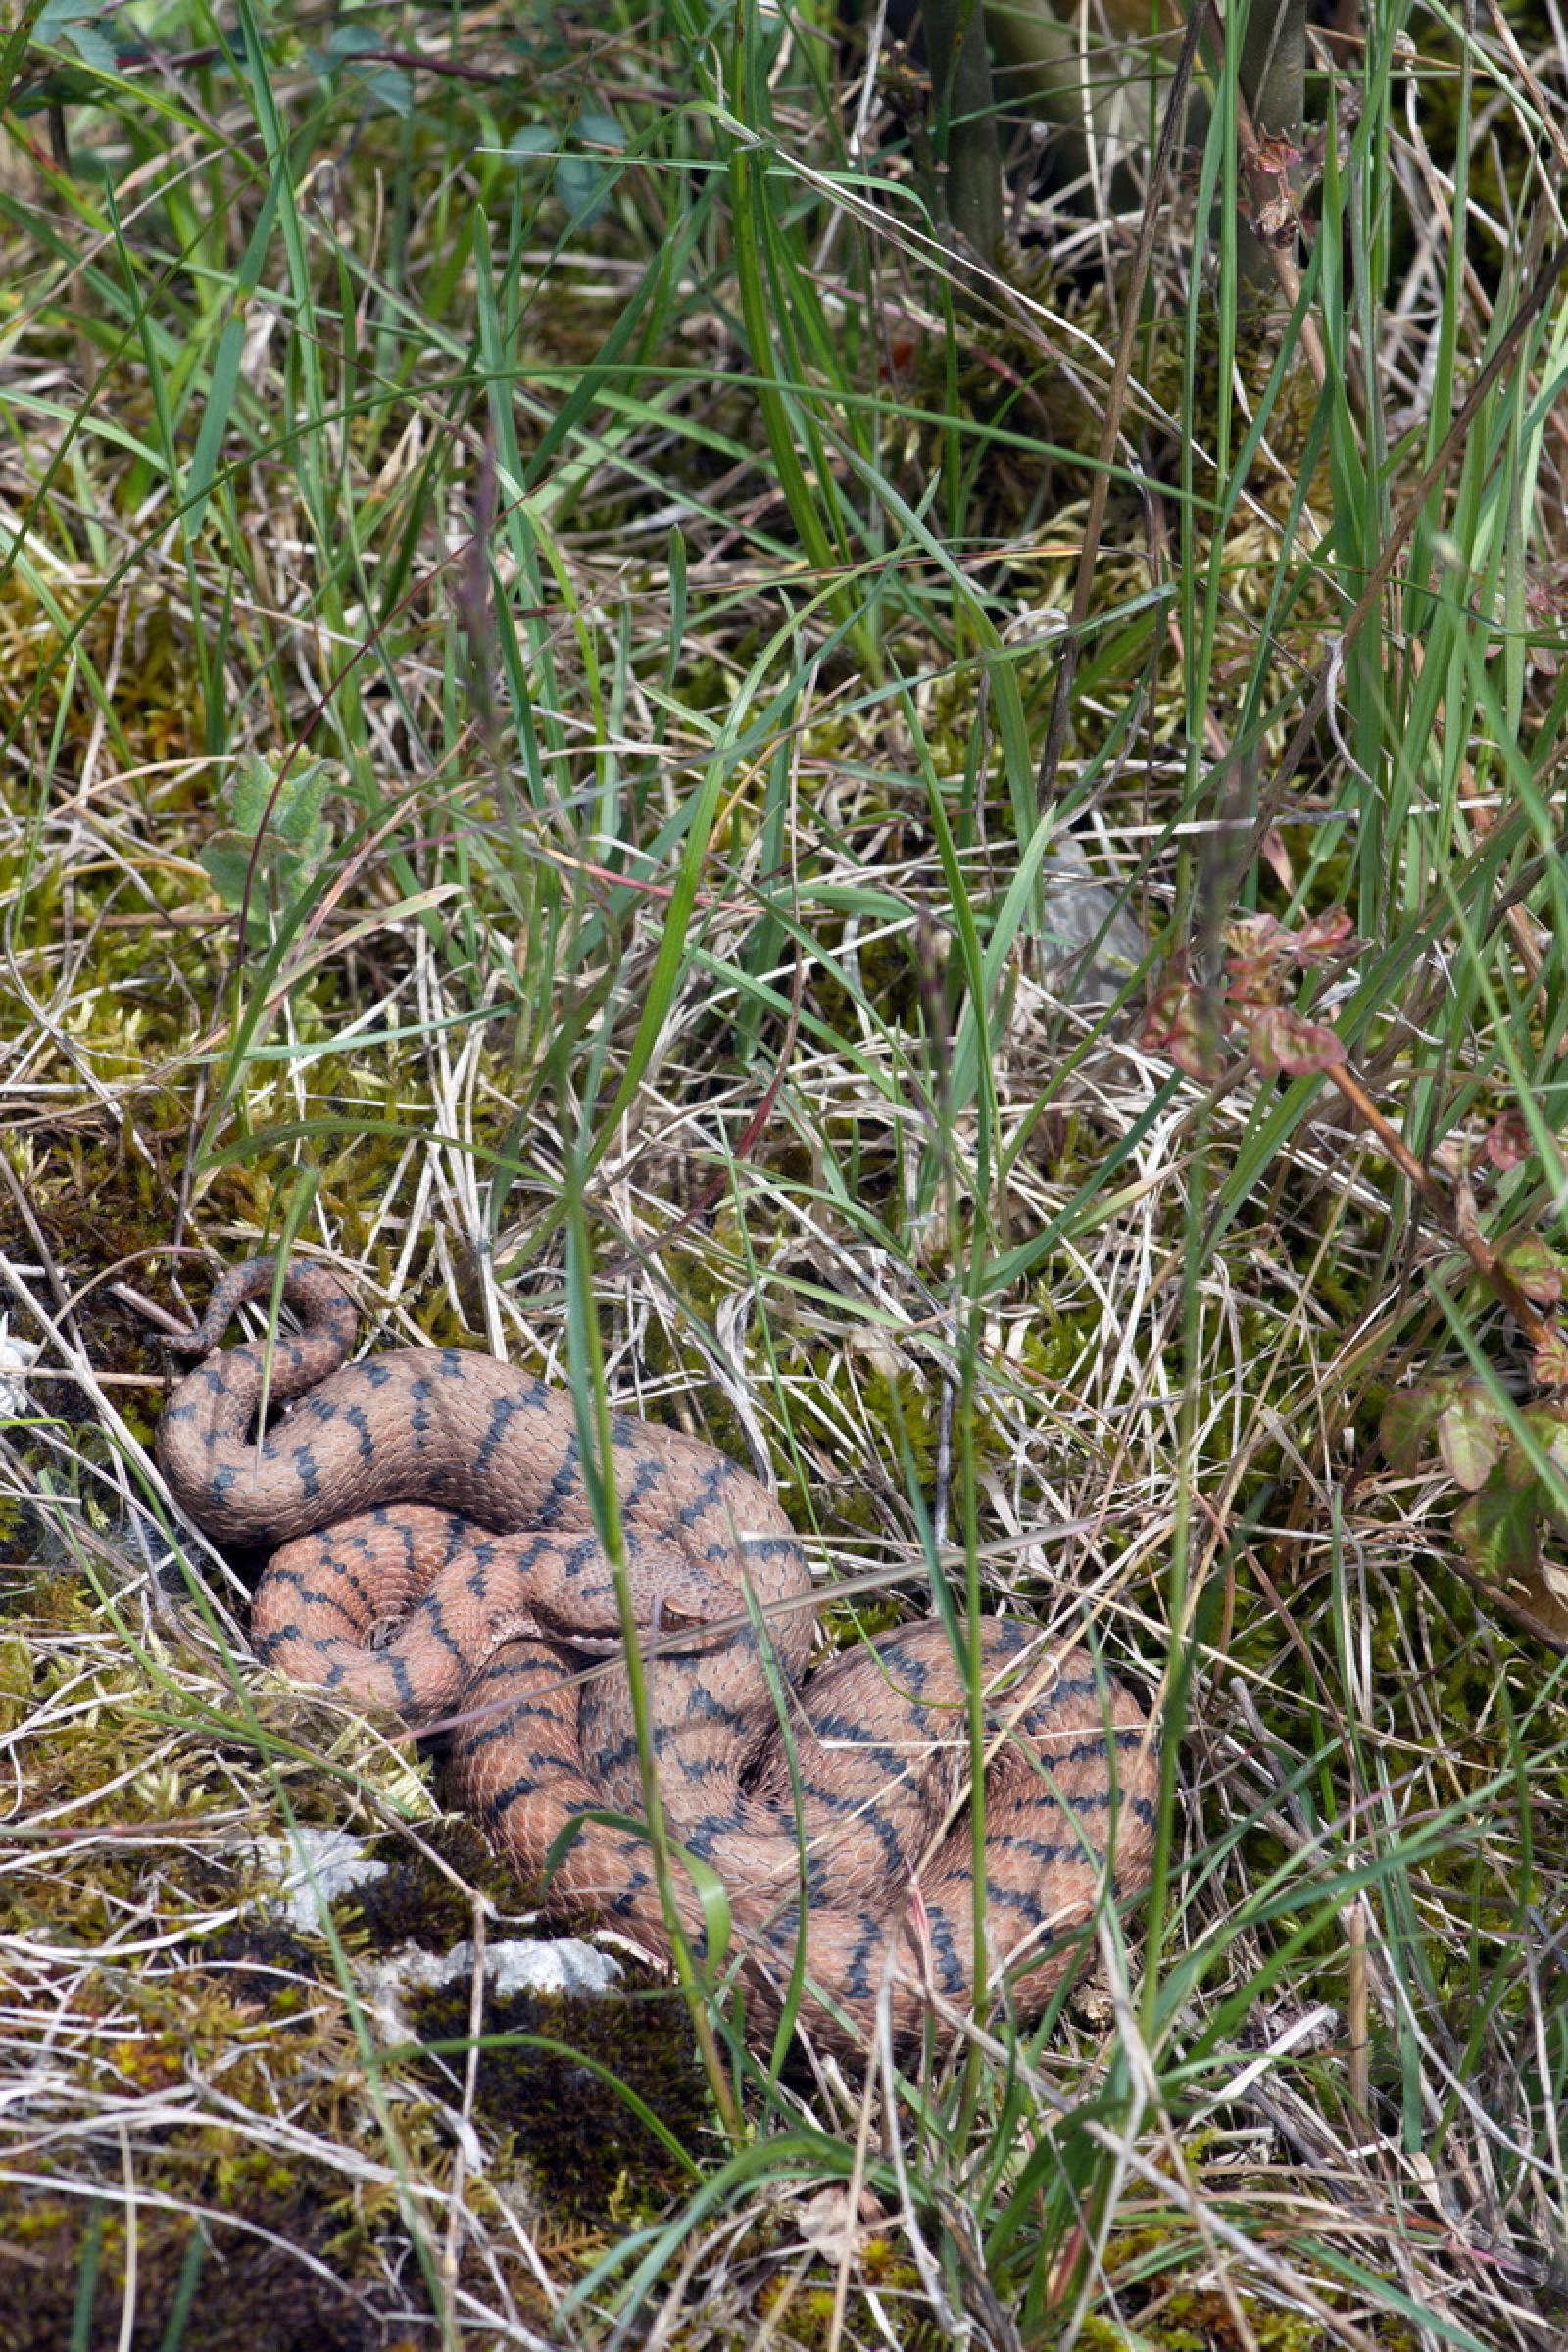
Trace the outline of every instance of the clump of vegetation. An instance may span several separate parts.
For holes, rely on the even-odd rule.
[[[313,760],[300,767],[251,752],[242,756],[221,789],[221,814],[228,820],[207,835],[198,858],[223,905],[244,915],[249,943],[265,945],[277,921],[321,869],[331,845],[331,825],[321,807],[335,780],[330,763]]]

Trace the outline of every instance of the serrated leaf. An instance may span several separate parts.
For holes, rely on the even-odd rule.
[[[322,802],[333,780],[331,768],[324,761],[310,761],[290,771],[277,795],[271,817],[271,829],[291,846],[302,847],[317,828]]]
[[[1251,962],[1266,958],[1275,958],[1290,950],[1291,936],[1273,914],[1265,910],[1237,915],[1226,924],[1224,935],[1227,944],[1242,961]]]
[[[236,760],[220,796],[234,829],[254,839],[266,816],[276,776],[275,766],[263,755],[247,752]]]
[[[316,760],[287,771],[279,787],[279,759],[248,753],[236,761],[220,794],[231,821],[228,828],[214,835],[209,846],[219,853],[222,877],[210,865],[217,886],[228,896],[230,867],[226,852],[241,843],[248,860],[260,838],[257,871],[286,882],[316,869],[329,852],[332,835],[330,821],[320,816],[321,805],[340,778],[337,762]]]
[[[47,0],[32,24],[32,39],[39,44],[55,45],[72,34],[73,30],[84,23],[93,21],[100,13],[96,0]]]
[[[119,53],[115,42],[95,23],[69,24],[63,27],[62,36],[76,52],[86,66],[107,74],[115,74],[119,69]]]

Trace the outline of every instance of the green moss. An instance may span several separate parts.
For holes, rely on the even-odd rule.
[[[1183,2283],[1178,2270],[1192,2250],[1186,2224],[1163,2221],[1113,2233],[1104,2251],[1103,2271],[1114,2292],[1117,2317],[1097,2309],[1085,2316],[1080,2341],[1102,2352],[1248,2352],[1248,2333],[1259,2352],[1335,2352],[1340,2337],[1319,2320],[1237,2288],[1230,2298],[1210,2286],[1190,2287]],[[1402,2324],[1385,2314],[1359,2319],[1370,2339],[1388,2352],[1411,2352],[1414,2339]],[[1338,2307],[1343,2293],[1333,2278],[1317,2278],[1315,2284],[1324,2301]]]
[[[66,2197],[0,2185],[0,2237],[11,2241],[21,2259],[0,2295],[0,2352],[57,2352],[70,2342],[88,2352],[112,2352],[122,2343],[127,2295],[132,2299],[134,2344],[155,2347],[167,2339],[188,2352],[386,2352],[385,2322],[348,2276],[333,2275],[332,2256],[341,2260],[340,2181],[310,2163],[284,2163],[265,2152],[221,2154],[225,2133],[190,2134],[167,2152],[169,2187],[137,2202],[131,2240],[122,2183],[106,2180],[101,2195]]]
[[[519,1891],[516,1882],[474,1824],[459,1818],[430,1825],[421,1831],[421,1842],[435,1852],[466,1885],[459,1885],[411,1844],[382,1845],[377,1857],[386,1865],[382,1874],[358,1886],[349,1903],[338,1907],[357,1913],[365,1940],[372,1950],[389,1951],[408,1943],[442,1954],[474,1933],[473,1904],[466,1886],[488,1895],[504,1911],[515,1907]]]
[[[51,570],[48,609],[19,566],[11,571],[0,594],[0,728],[10,735],[30,702],[34,714],[24,723],[58,742],[57,771],[68,776],[100,723],[99,694],[90,673],[116,673],[115,713],[126,750],[126,767],[177,760],[197,752],[198,684],[191,648],[172,623],[166,603],[145,594],[108,598],[88,615],[97,581]],[[39,910],[49,917],[52,904],[45,895]]]
[[[691,2175],[645,2126],[605,2076],[626,2086],[664,2124],[681,2146],[696,2155],[710,2131],[709,2105],[685,2012],[675,1995],[663,1988],[646,1997],[604,2000],[526,1995],[487,2000],[476,2088],[476,2113],[505,2148],[504,2161],[524,2166],[552,2216],[578,2219],[645,2219],[664,2198],[691,2182]],[[449,2094],[453,2068],[462,2068],[469,2032],[469,1992],[466,1984],[417,1997],[409,2007],[422,2043],[448,2045],[447,2054],[418,2069]]]
[[[890,2328],[903,2352],[940,2352],[952,2339],[932,2321],[918,2270],[901,2249],[878,2237],[860,2248],[852,2269],[842,2322],[834,2322],[840,2293],[835,2265],[825,2260],[812,2263],[804,2275],[793,2269],[769,2277],[756,2296],[754,2315],[779,2341],[816,2352],[838,2342],[883,2342]],[[867,2289],[876,2294],[875,2311],[867,2307]]]

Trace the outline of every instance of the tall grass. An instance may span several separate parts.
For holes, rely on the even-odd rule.
[[[856,86],[857,48],[820,8],[357,15],[335,27],[241,3],[232,21],[176,6],[22,25],[2,48],[6,553],[0,567],[3,1272],[41,1359],[10,1450],[11,2034],[0,2174],[37,2294],[1,2343],[199,2342],[242,2316],[285,2341],[715,2341],[1545,2346],[1561,2337],[1568,2260],[1562,1909],[1568,1719],[1552,1606],[1551,1460],[1535,1586],[1476,1572],[1443,1469],[1392,1470],[1375,1441],[1390,1393],[1461,1369],[1517,1424],[1531,1388],[1517,1330],[1323,1066],[1262,1077],[1234,1037],[1212,1081],[1186,1076],[1135,1014],[1161,978],[1218,1024],[1228,923],[1349,910],[1356,942],[1292,1007],[1334,1030],[1357,1084],[1488,1244],[1562,1222],[1565,283],[1559,193],[1567,69],[1548,17],[1507,27],[1372,0],[1359,43],[1324,38],[1310,88],[1322,176],[1271,317],[1246,281],[1233,50],[1199,44],[1210,129],[1160,186],[1098,172],[1099,219],[1059,192],[1015,203],[1032,242],[959,273],[924,209],[909,106]],[[252,1686],[233,1590],[181,1533],[193,1616],[135,1471],[159,1396],[135,1296],[277,1236],[355,1271],[383,1342],[460,1337],[573,1384],[591,1454],[611,1400],[701,1427],[779,1483],[850,1640],[856,1611],[1026,1609],[1142,1685],[1165,1726],[1161,1842],[1150,1900],[1093,1923],[1099,1973],[1028,2035],[944,2017],[916,2062],[875,2050],[863,2076],[762,2063],[688,1954],[709,2123],[576,2211],[493,2099],[500,2030],[439,2042],[443,2076],[376,2012],[360,1927],[267,1943],[238,1856],[258,1818],[419,1822],[429,1798],[382,1739]],[[1120,1004],[1082,1005],[1057,985],[1065,831],[1150,947]],[[243,880],[204,862],[262,757],[270,813]],[[287,823],[327,760],[329,841]],[[516,1902],[489,1877],[465,1903],[493,1939]],[[1512,1113],[1521,1145],[1501,1165],[1479,1143]],[[1133,316],[1119,268],[1152,230]]]

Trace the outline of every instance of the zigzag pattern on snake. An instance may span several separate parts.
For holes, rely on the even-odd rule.
[[[208,1357],[174,1389],[158,1428],[158,1455],[177,1500],[219,1542],[273,1548],[254,1600],[256,1652],[289,1677],[422,1725],[463,1713],[450,1760],[457,1789],[524,1881],[537,1885],[563,1825],[589,1811],[644,1812],[628,1681],[603,1654],[620,1647],[614,1577],[595,1528],[571,1397],[487,1355],[452,1348],[407,1348],[349,1364],[358,1322],[352,1300],[326,1269],[290,1262],[282,1287],[304,1329],[275,1339],[267,1395],[293,1409],[257,1437],[266,1349],[255,1342],[213,1353],[237,1306],[272,1291],[277,1264],[269,1257],[238,1265],[218,1283],[200,1327],[177,1345]],[[657,1637],[647,1663],[662,1802],[671,1835],[725,1882],[753,2037],[775,2028],[801,1931],[803,1828],[808,1990],[800,2022],[830,2048],[863,2048],[887,1979],[895,2039],[907,2043],[929,2013],[926,1985],[962,2007],[974,2001],[974,1896],[966,1686],[940,1623],[903,1626],[804,1677],[814,1629],[809,1567],[785,1514],[760,1484],[711,1447],[672,1429],[614,1415],[612,1455],[639,1636]],[[1081,1657],[1060,1670],[1025,1623],[987,1617],[976,1630],[987,1703],[986,1948],[992,1990],[1005,1968],[1014,2014],[1037,2017],[1072,1954],[1060,1948],[1094,1912],[1114,1842],[1113,1895],[1146,1882],[1158,1771],[1148,1721],[1131,1695]],[[550,1914],[595,1914],[662,1955],[670,1948],[645,1838],[592,1823],[571,1841],[544,1895]],[[788,1705],[805,1823],[797,1824],[785,1742],[758,1634],[746,1624],[748,1588],[764,1620]],[[684,1870],[676,1870],[685,1924],[701,1949],[702,1912]]]

